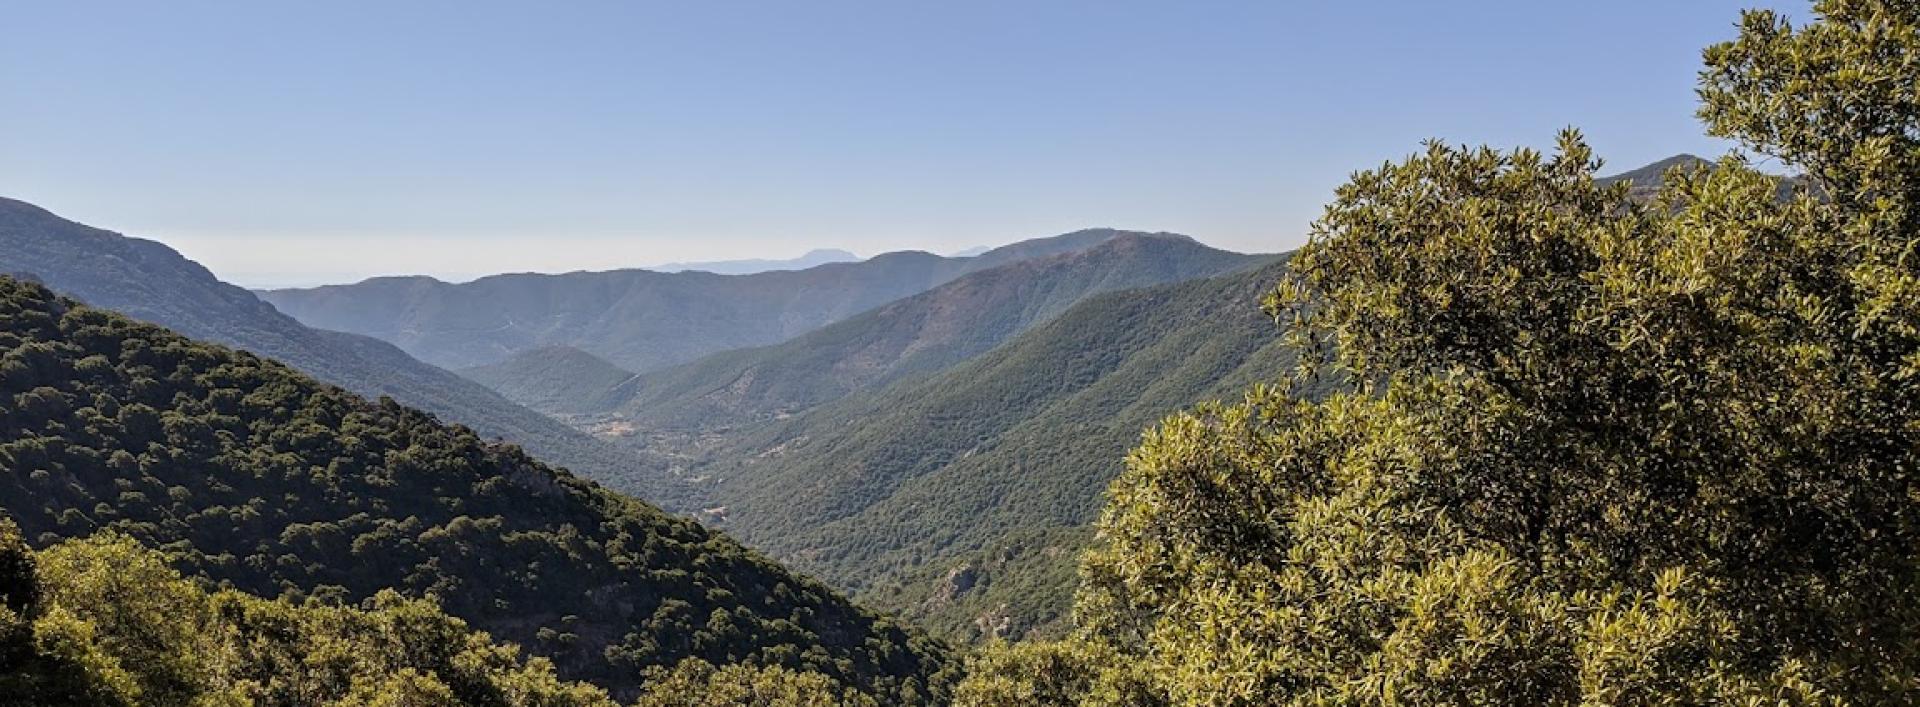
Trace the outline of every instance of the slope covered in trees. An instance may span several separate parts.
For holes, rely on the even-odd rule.
[[[978,272],[774,346],[718,353],[685,365],[631,379],[613,397],[620,400],[615,416],[635,428],[650,431],[706,431],[729,428],[800,412],[860,390],[881,387],[896,380],[943,371],[1056,316],[1078,302],[1100,293],[1207,277],[1252,266],[1268,256],[1251,256],[1213,249],[1183,237],[1128,234],[1079,252],[1021,261]]]
[[[515,402],[553,416],[602,414],[624,402],[622,392],[637,376],[590,353],[568,346],[553,346],[524,351],[497,363],[458,370],[460,375],[486,386]]]
[[[724,528],[790,562],[961,639],[996,634],[1016,637],[1064,617],[1070,597],[1074,562],[1100,505],[1101,491],[1120,470],[1119,460],[1147,426],[1171,411],[1285,374],[1292,360],[1257,304],[1261,293],[1285,266],[1277,263],[1244,273],[1094,297],[1005,345],[933,378],[912,380],[848,398],[752,432],[698,471],[716,484],[706,495]]]
[[[355,284],[261,292],[260,296],[310,326],[369,335],[395,344],[425,361],[455,369],[495,363],[526,349],[563,344],[587,351],[624,369],[644,373],[724,350],[773,344],[968,274],[1016,261],[1084,250],[1125,232],[1095,229],[1008,245],[974,257],[952,258],[921,252],[886,253],[862,262],[829,264],[808,269],[729,276],[698,272],[662,273],[643,270],[497,275],[458,285],[423,277],[378,278]]]
[[[356,601],[388,589],[436,597],[447,613],[552,660],[561,675],[632,694],[645,672],[696,658],[715,664],[747,663],[813,672],[891,701],[917,701],[939,694],[942,650],[711,531],[543,465],[511,446],[489,444],[472,432],[384,399],[371,403],[252,354],[195,342],[163,329],[59,298],[41,286],[0,277],[0,503],[29,541],[42,546],[111,529],[164,552],[182,572],[260,595]]]
[[[1738,39],[1707,50],[1700,112],[1710,132],[1808,171],[1809,187],[1782,201],[1778,182],[1730,156],[1712,170],[1680,170],[1644,204],[1628,183],[1600,184],[1591,150],[1571,131],[1553,156],[1432,145],[1420,156],[1357,175],[1342,189],[1268,302],[1296,342],[1368,389],[1313,402],[1272,387],[1255,388],[1239,403],[1171,417],[1132,454],[1100,523],[1101,547],[1087,557],[1073,638],[992,651],[972,662],[959,704],[1912,704],[1920,699],[1920,481],[1920,108],[1920,4],[1825,0],[1803,28],[1763,11],[1745,14]]]
[[[78,224],[26,203],[0,197],[0,274],[26,274],[65,295],[169,328],[194,338],[246,350],[286,363],[321,380],[370,398],[384,396],[527,448],[541,458],[599,479],[620,481],[627,490],[643,493],[663,487],[655,476],[663,466],[603,442],[510,401],[476,383],[414,359],[391,345],[368,337],[309,328],[264,303],[244,289],[222,282],[206,269],[164,245]]]

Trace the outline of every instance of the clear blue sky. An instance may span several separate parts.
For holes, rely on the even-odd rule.
[[[988,1],[702,2],[15,2],[0,7],[0,194],[32,201],[78,221],[168,242],[231,280],[251,285],[340,281],[389,272],[459,277],[502,271],[602,269],[680,260],[793,256],[812,247],[949,251],[1096,226],[1180,231],[1237,251],[1276,251],[1296,246],[1332,190],[1352,171],[1411,153],[1422,139],[1545,147],[1562,125],[1581,126],[1613,168],[1626,169],[1679,152],[1721,153],[1692,118],[1699,49],[1732,34],[1739,8],[1763,4],[1730,0],[1246,2]],[[1805,3],[1776,4],[1803,19]]]

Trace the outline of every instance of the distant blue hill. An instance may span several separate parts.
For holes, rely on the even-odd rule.
[[[857,262],[863,259],[853,253],[837,249],[815,249],[797,258],[789,259],[750,259],[704,262],[676,262],[645,268],[660,272],[699,271],[727,275],[741,275],[772,271],[801,270],[828,263]]]

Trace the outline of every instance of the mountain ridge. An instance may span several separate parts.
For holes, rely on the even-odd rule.
[[[887,252],[857,263],[832,263],[801,270],[729,275],[695,272],[665,273],[634,269],[559,274],[501,274],[456,284],[418,278],[368,280],[351,285],[259,291],[255,294],[307,325],[368,335],[393,343],[430,363],[456,369],[498,362],[520,351],[558,343],[582,349],[625,369],[642,373],[689,361],[717,351],[773,344],[976,271],[1019,260],[1081,250],[1125,232],[1109,229],[1091,229],[1003,246],[971,258],[952,258],[912,251]]]
[[[1253,265],[1270,256],[1244,255],[1209,248],[1192,240],[1130,233],[1081,251],[1019,261],[974,273],[773,346],[722,352],[672,369],[639,375],[627,383],[632,394],[619,411],[638,426],[681,428],[700,418],[719,417],[729,426],[807,409],[860,389],[878,387],[906,377],[934,373],[984,352],[1089,297],[1107,292],[1207,277]],[[705,388],[710,394],[688,395]]]
[[[798,257],[786,259],[770,259],[758,258],[731,260],[667,263],[644,268],[661,272],[698,271],[720,274],[740,275],[779,270],[800,270],[824,264],[840,262],[857,262],[862,258],[847,250],[822,248],[811,250]]]
[[[585,351],[570,346],[558,345],[526,350],[498,363],[463,369],[456,372],[537,411],[559,416],[600,412],[622,403],[617,396],[623,385],[637,376]]]
[[[161,243],[86,226],[26,202],[0,197],[0,271],[21,272],[72,298],[174,329],[188,336],[254,352],[287,363],[315,377],[368,397],[388,396],[489,436],[510,440],[547,459],[598,478],[621,481],[630,488],[665,487],[653,481],[656,465],[629,450],[617,448],[512,402],[485,387],[416,360],[390,344],[373,338],[304,326],[242,288],[220,281],[212,272]]]

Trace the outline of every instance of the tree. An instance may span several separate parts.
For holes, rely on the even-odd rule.
[[[874,707],[878,702],[820,673],[797,671],[778,666],[753,666],[736,663],[717,667],[700,659],[689,659],[649,680],[635,707],[811,707],[815,705],[839,705],[843,707]]]
[[[515,646],[495,644],[486,634],[470,632],[463,621],[440,612],[432,601],[408,599],[383,591],[360,608],[261,599],[230,590],[208,593],[167,566],[164,556],[114,532],[67,542],[37,553],[26,547],[12,523],[0,518],[0,582],[8,601],[0,610],[0,705],[50,707],[93,705],[192,705],[203,707],[254,705],[491,705],[501,707],[610,707],[614,704],[600,688],[559,680],[545,659],[523,660]]]
[[[1083,641],[1028,641],[1016,643],[994,643],[977,652],[966,667],[969,677],[955,690],[955,707],[996,707],[1004,705],[1023,705],[1033,707],[1063,707],[1084,702],[1123,705],[1141,705],[1153,702],[1151,687],[1135,673],[1125,668],[1128,658],[1102,643]]]
[[[1920,131],[1920,3],[1858,0],[1818,3],[1819,22],[1796,30],[1768,12],[1747,13],[1739,39],[1707,50],[1702,115],[1711,131],[1807,170],[1807,186],[1781,200],[1776,181],[1731,156],[1710,169],[1676,170],[1649,203],[1594,178],[1600,163],[1572,130],[1553,155],[1429,145],[1423,154],[1356,175],[1337,195],[1267,304],[1306,356],[1302,376],[1345,376],[1355,390],[1315,404],[1263,387],[1241,402],[1171,417],[1135,450],[1099,526],[1104,545],[1086,558],[1075,641],[1129,657],[1112,663],[1147,676],[1156,701],[1183,705],[1372,704],[1911,703],[1920,697],[1920,479]],[[962,696],[991,680],[1044,679],[992,668],[968,677]],[[1080,702],[1126,704],[1079,691]]]

